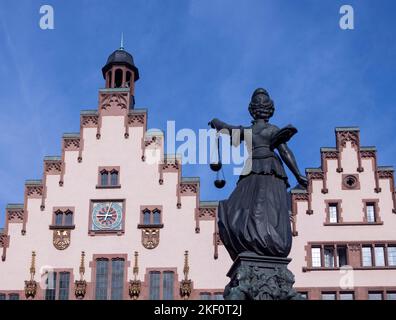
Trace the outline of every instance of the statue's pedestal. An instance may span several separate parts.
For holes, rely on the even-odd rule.
[[[286,268],[291,259],[278,257],[262,256],[249,252],[244,252],[237,257],[227,275],[231,279],[229,284],[225,287],[224,298],[227,300],[297,300],[304,299],[293,289],[294,279],[294,274]]]

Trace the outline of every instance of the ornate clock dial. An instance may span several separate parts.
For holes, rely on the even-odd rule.
[[[123,204],[121,201],[117,201],[113,202],[110,201],[106,202],[94,202],[92,210],[92,230],[122,230],[122,224]]]

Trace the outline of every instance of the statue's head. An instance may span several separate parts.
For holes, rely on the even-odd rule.
[[[263,119],[267,121],[272,117],[275,110],[273,101],[271,100],[269,95],[267,91],[262,88],[258,88],[253,92],[250,104],[249,105],[249,111],[251,115],[255,120],[259,119]]]

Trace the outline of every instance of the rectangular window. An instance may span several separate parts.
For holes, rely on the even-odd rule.
[[[324,247],[324,263],[326,268],[333,268],[334,266],[334,247]]]
[[[102,186],[107,186],[108,184],[108,172],[106,171],[102,171],[100,174],[101,187]]]
[[[320,267],[322,266],[321,259],[321,248],[316,247],[312,247],[314,248],[311,248],[312,266],[313,267]]]
[[[111,173],[111,180],[110,182],[111,186],[117,186],[119,184],[118,181],[118,172],[114,170]]]
[[[387,247],[388,265],[391,266],[396,266],[396,246],[389,246]]]
[[[108,259],[97,259],[96,264],[96,285],[95,296],[96,300],[106,300],[107,298],[108,276],[109,263]]]
[[[174,298],[174,272],[164,272],[163,275],[163,299],[166,300],[173,300]]]
[[[375,266],[385,266],[385,262],[384,247],[382,246],[375,246],[374,250],[375,254]]]
[[[70,277],[70,273],[68,272],[60,272],[59,275],[59,300],[67,300],[69,299],[69,295]]]
[[[224,298],[223,293],[214,293],[213,296],[213,300],[224,300]]]
[[[160,298],[160,272],[155,271],[151,271],[153,272],[150,272],[150,276],[149,285],[150,285],[149,292],[149,299],[152,300],[159,300]]]
[[[340,292],[339,296],[340,300],[354,300],[354,293],[352,292]]]
[[[200,300],[211,300],[211,293],[203,292],[201,293],[200,294]]]
[[[46,286],[45,295],[45,300],[55,300],[56,298],[56,282],[57,276],[56,272],[48,272],[47,278],[45,282]]]
[[[336,293],[334,292],[323,292],[321,296],[322,296],[322,300],[336,300]]]
[[[299,293],[303,299],[308,299],[308,293],[306,292],[299,292]]]
[[[112,263],[111,282],[111,299],[114,300],[122,300],[123,296],[124,273],[124,259],[112,259]]]
[[[367,222],[372,223],[376,222],[375,221],[375,204],[373,203],[367,203],[366,206],[366,214]]]
[[[383,300],[383,293],[381,292],[369,292],[368,295],[368,300]]]
[[[57,226],[61,226],[63,223],[63,212],[59,210],[55,212],[55,225]]]
[[[337,246],[337,267],[341,267],[346,265],[348,264],[347,259],[347,247],[345,246]]]
[[[6,300],[6,295],[4,293],[0,293],[0,300]]]
[[[338,204],[336,203],[330,203],[329,206],[329,222],[332,223],[338,223]]]
[[[387,300],[396,300],[396,292],[387,292]]]
[[[19,294],[17,293],[10,293],[9,296],[9,300],[19,300]]]
[[[366,267],[371,267],[372,265],[372,250],[371,246],[366,246],[362,247],[362,265]]]

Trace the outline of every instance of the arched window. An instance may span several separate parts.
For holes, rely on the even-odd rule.
[[[126,87],[131,87],[131,81],[132,73],[129,71],[127,71],[126,74]]]
[[[111,173],[111,179],[110,184],[111,186],[115,186],[119,184],[118,179],[118,171],[116,170],[112,170]]]
[[[65,213],[65,216],[64,225],[69,226],[73,225],[73,212],[69,210],[68,209]]]
[[[100,173],[101,185],[103,186],[107,186],[108,184],[108,171],[104,170],[103,169]]]
[[[147,209],[146,209],[144,210],[143,211],[143,224],[147,225],[151,224],[151,211]]]
[[[112,84],[112,74],[111,70],[109,71],[108,71],[106,76],[107,86],[109,88],[111,88]]]
[[[123,71],[121,69],[117,69],[115,72],[115,88],[119,88],[122,87],[123,75]]]
[[[55,212],[55,225],[58,226],[62,226],[63,224],[63,212],[60,210],[59,210]]]
[[[153,224],[159,224],[161,223],[161,219],[160,212],[158,209],[154,209],[152,213],[153,215]]]

